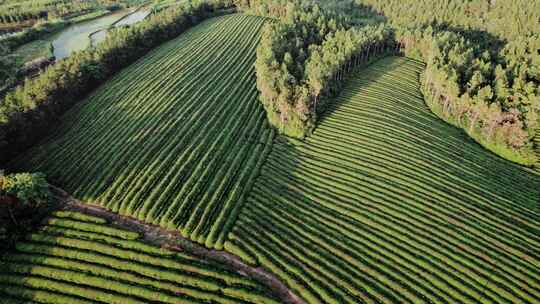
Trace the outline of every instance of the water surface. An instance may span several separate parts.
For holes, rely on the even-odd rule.
[[[91,20],[71,25],[60,31],[52,36],[52,42],[54,49],[54,55],[58,61],[59,60],[67,57],[74,52],[83,50],[90,46],[90,42],[89,35],[94,32],[110,27],[115,22],[130,12],[128,11],[120,11],[108,15]]]

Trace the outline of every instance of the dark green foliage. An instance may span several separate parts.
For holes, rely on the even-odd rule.
[[[452,27],[461,28],[463,33],[475,29],[491,33],[501,38],[512,41],[531,34],[540,34],[538,23],[540,16],[540,2],[536,1],[520,0],[507,1],[497,0],[458,0],[442,1],[420,0],[356,0],[360,3],[371,6],[375,10],[388,17],[390,22],[399,26],[418,27],[429,25],[446,28]]]
[[[431,109],[442,118],[462,128],[480,143],[501,156],[524,165],[533,165],[539,160],[533,151],[540,149],[534,142],[540,113],[540,28],[537,23],[540,18],[540,1],[513,1],[453,0],[449,6],[447,2],[436,1],[396,0],[363,0],[358,2],[368,5],[388,18],[389,22],[399,29],[399,40],[406,49],[407,55],[417,56],[428,64],[424,77],[424,93]]]
[[[51,195],[44,174],[40,173],[21,173],[5,175],[0,169],[0,243],[2,243],[0,251],[5,249],[21,235],[32,228],[35,223],[39,221],[47,206],[51,199]]]
[[[0,170],[0,199],[10,196],[16,199],[21,206],[38,206],[47,202],[51,196],[48,188],[48,184],[45,178],[45,175],[41,173],[21,173],[5,175]]]

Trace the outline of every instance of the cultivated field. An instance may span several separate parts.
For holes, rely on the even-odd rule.
[[[264,18],[241,15],[230,15],[209,20],[159,48],[122,72],[86,100],[77,105],[62,118],[62,122],[43,143],[22,156],[15,163],[16,168],[45,172],[49,178],[80,199],[101,204],[113,211],[173,229],[180,229],[183,235],[211,247],[221,248],[227,233],[234,222],[242,201],[263,160],[273,137],[273,130],[267,126],[264,110],[257,99],[254,70],[255,52]]]
[[[271,270],[309,303],[499,303],[540,303],[540,231],[538,227],[540,187],[539,176],[487,152],[458,129],[450,126],[433,115],[423,103],[418,80],[424,65],[410,59],[390,57],[373,63],[347,84],[340,99],[336,101],[317,127],[314,135],[303,142],[277,138],[225,247],[252,263],[259,263]]]
[[[140,59],[67,113],[51,136],[12,163],[17,169],[45,172],[51,180],[81,200],[97,203],[114,212],[180,231],[184,236],[212,248],[224,249],[252,264],[266,267],[308,303],[443,303],[540,302],[540,240],[538,199],[540,195],[540,175],[504,160],[483,149],[460,130],[441,121],[427,109],[419,88],[419,77],[425,65],[407,58],[389,57],[372,64],[347,83],[340,98],[331,104],[312,136],[304,141],[275,137],[257,97],[253,64],[264,18],[242,15],[232,15],[210,19]],[[2,288],[13,296],[47,300],[53,292],[69,303],[74,295],[81,301],[121,302],[126,296],[135,303],[153,301],[162,289],[164,301],[174,303],[177,284],[191,285],[189,300],[241,301],[242,290],[255,289],[248,300],[267,302],[260,288],[230,274],[205,284],[181,277],[167,278],[170,269],[185,267],[132,240],[133,234],[66,219],[55,218],[43,232],[33,234],[17,247],[22,253],[8,255],[9,264],[0,280]],[[116,261],[102,262],[99,254],[115,255],[110,247],[119,248],[117,259],[123,258],[135,265],[151,263],[155,257],[160,270],[114,268]],[[123,280],[108,284],[109,279],[121,276]],[[66,282],[87,285],[70,287]],[[203,276],[214,276],[209,268]],[[42,259],[41,254],[56,256]]]
[[[266,295],[267,291],[253,282],[213,264],[208,263],[186,254],[175,253],[148,245],[136,240],[139,234],[107,226],[106,220],[72,212],[60,212],[49,219],[46,225],[40,231],[27,236],[25,240],[18,242],[15,248],[1,257],[0,270],[0,294],[2,294],[2,303],[23,303],[24,299],[40,303],[72,304],[79,303],[210,303],[278,303]]]

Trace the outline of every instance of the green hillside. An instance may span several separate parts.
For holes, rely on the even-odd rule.
[[[17,169],[45,172],[49,178],[83,201],[96,202],[115,212],[182,231],[183,235],[208,246],[220,248],[240,206],[241,202],[265,155],[267,143],[273,139],[273,131],[267,127],[264,110],[257,99],[254,70],[255,52],[264,18],[236,14],[208,20],[172,41],[160,47],[120,73],[86,100],[79,103],[64,116],[61,123],[45,141],[20,157],[14,164]]]
[[[5,79],[0,98],[0,304],[28,303],[57,304],[98,303],[106,304],[211,303],[238,304],[457,304],[540,303],[540,52],[539,1],[435,0],[121,0],[0,0],[0,32],[23,31],[0,37],[0,80]],[[88,37],[79,21],[98,16],[112,19],[116,13],[141,21],[101,30],[91,46],[77,52],[25,63],[12,53],[32,45],[29,53],[62,52],[61,43],[46,51],[38,42],[71,35]]]
[[[61,212],[48,219],[47,224],[42,229],[16,244],[16,248],[0,256],[0,294],[2,294],[2,303],[35,303],[116,303],[120,304],[135,303],[278,303],[267,295],[268,291],[261,286],[234,273],[186,254],[175,253],[148,245],[135,239],[140,236],[136,233],[107,226],[105,220],[71,212]]]
[[[303,142],[278,137],[247,200],[225,248],[253,263],[257,262],[271,270],[309,303],[499,303],[534,303],[540,301],[540,238],[539,219],[540,179],[538,175],[500,158],[485,150],[462,131],[445,123],[428,110],[420,93],[418,79],[424,64],[401,57],[388,57],[364,69],[346,85],[341,96],[321,120],[313,135]]]

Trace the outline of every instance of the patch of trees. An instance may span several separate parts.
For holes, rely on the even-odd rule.
[[[62,114],[79,100],[116,72],[132,63],[158,45],[177,36],[182,32],[206,18],[220,13],[220,8],[226,8],[230,1],[203,1],[172,7],[130,27],[115,29],[107,37],[105,41],[94,48],[79,52],[49,67],[36,78],[29,80],[8,94],[0,105],[0,161],[6,161],[16,153],[30,146],[42,137]]]
[[[505,1],[453,0],[449,6],[447,2],[406,0],[361,0],[362,3],[372,5],[374,10],[385,16],[400,33],[399,41],[406,47],[407,55],[415,56],[427,63],[424,81],[424,93],[432,110],[442,118],[462,128],[485,147],[506,158],[525,165],[532,165],[538,161],[535,152],[534,139],[540,118],[540,28],[537,23],[540,18],[540,1]]]
[[[257,75],[257,87],[261,93],[260,98],[266,110],[269,121],[283,134],[301,138],[311,133],[317,120],[317,114],[322,112],[327,101],[337,93],[346,73],[350,72],[357,66],[364,63],[373,57],[396,49],[394,42],[392,31],[384,26],[373,26],[357,27],[353,15],[345,13],[342,6],[322,4],[309,1],[242,1],[236,5],[250,13],[276,18],[276,22],[268,23],[263,30],[261,42],[257,51],[256,71]]]
[[[401,35],[400,40],[406,47],[408,55],[421,57],[427,64],[423,79],[424,94],[428,103],[434,112],[443,118],[466,130],[468,134],[484,145],[500,155],[524,165],[532,165],[537,161],[533,149],[533,140],[539,119],[540,107],[540,91],[538,86],[540,74],[532,55],[540,40],[534,36],[513,41],[505,45],[499,53],[493,54],[458,33],[447,31],[435,31],[430,27],[424,30],[406,31]]]
[[[51,197],[47,182],[44,175],[40,173],[21,173],[6,175],[0,170],[0,242],[3,242],[15,235],[17,230],[25,229],[27,224],[33,220],[36,209],[48,204]]]
[[[540,18],[540,1],[518,0],[507,1],[503,0],[450,0],[444,1],[422,0],[357,0],[357,2],[370,6],[381,14],[387,17],[389,22],[400,27],[424,27],[430,25],[436,28],[459,28],[464,31],[471,30],[481,30],[510,41],[521,37],[540,33],[540,29],[538,25]]]

